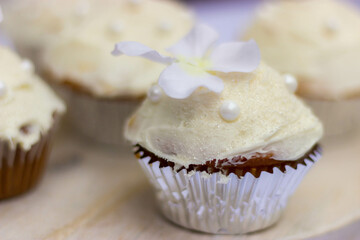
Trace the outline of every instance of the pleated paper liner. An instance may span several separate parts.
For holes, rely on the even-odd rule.
[[[356,99],[352,100],[332,101],[308,100],[304,101],[313,109],[314,114],[323,122],[325,133],[325,137],[329,138],[338,137],[345,137],[350,136],[359,132],[360,128],[360,99]]]
[[[82,135],[96,142],[111,145],[116,147],[128,145],[123,136],[123,132],[126,120],[135,110],[140,104],[142,99],[128,97],[120,98],[100,98],[92,95],[86,90],[70,81],[66,81],[62,84],[58,83],[53,79],[53,75],[45,72],[46,79],[50,79],[52,85],[62,98],[66,101],[68,108],[65,122],[73,129]]]
[[[42,177],[51,147],[52,139],[60,116],[56,116],[54,121],[55,121],[53,126],[46,135],[41,136],[40,140],[28,150],[24,150],[19,144],[13,148],[8,142],[0,141],[0,200],[10,198],[24,193],[35,187]]]
[[[321,156],[321,149],[317,146],[303,158],[297,161],[291,166],[287,164],[281,164],[277,166],[268,166],[266,170],[258,170],[249,168],[247,171],[243,171],[238,175],[233,172],[227,175],[220,172],[207,173],[206,171],[190,171],[186,169],[174,170],[174,166],[169,165],[165,166],[163,161],[153,160],[150,154],[137,146],[136,151],[141,166],[155,189],[158,204],[164,216],[171,221],[183,227],[198,231],[216,234],[242,234],[266,228],[274,224],[280,217],[287,204],[288,199],[293,193],[310,168]]]

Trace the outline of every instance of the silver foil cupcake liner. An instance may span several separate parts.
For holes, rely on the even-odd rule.
[[[305,175],[312,166],[321,156],[320,149],[315,149],[303,163],[299,163],[295,169],[289,166],[286,166],[284,173],[274,166],[272,173],[266,172],[261,172],[260,176],[256,178],[249,172],[240,178],[236,175],[232,173],[227,177],[220,173],[216,173],[208,174],[200,172],[188,172],[184,169],[179,172],[174,171],[170,166],[161,168],[159,161],[149,164],[151,157],[142,157],[144,152],[139,152],[140,156],[139,162],[155,190],[158,204],[164,216],[171,221],[183,227],[198,231],[216,234],[242,234],[255,231],[266,228],[274,224],[280,217],[287,204],[288,199],[293,193]]]
[[[56,117],[53,126],[46,135],[41,136],[39,141],[28,150],[24,150],[20,145],[12,146],[8,141],[0,141],[0,200],[16,196],[26,192],[36,186],[43,174],[51,147],[52,139],[58,123],[58,117]]]
[[[63,86],[57,86],[56,89],[61,97],[65,100],[68,107],[67,113],[65,121],[74,131],[99,143],[109,144],[115,146],[123,146],[128,145],[123,136],[123,132],[126,120],[140,104],[141,100],[110,99],[100,99],[78,91],[70,89],[69,87]]]
[[[329,101],[309,100],[304,100],[313,110],[315,114],[322,122],[324,126],[325,134],[324,132],[325,137],[329,137],[344,136],[352,135],[360,130],[360,100]]]

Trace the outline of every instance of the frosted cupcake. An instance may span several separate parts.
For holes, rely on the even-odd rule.
[[[172,221],[184,227],[210,233],[234,234],[251,232],[268,227],[278,220],[286,205],[288,198],[295,190],[301,180],[309,169],[320,157],[318,142],[322,135],[322,125],[307,106],[290,91],[280,74],[260,61],[259,49],[254,41],[225,43],[210,50],[217,38],[217,33],[204,25],[197,25],[186,37],[169,50],[172,56],[167,57],[138,43],[130,42],[117,43],[114,53],[118,55],[136,55],[169,65],[160,75],[158,84],[150,90],[148,97],[126,124],[125,137],[135,145],[135,151],[140,163],[155,189],[158,202],[163,214]]]
[[[282,73],[291,74],[298,80],[298,88],[297,92],[300,96],[304,97],[324,123],[326,135],[339,135],[350,131],[359,126],[360,96],[360,72],[357,64],[360,59],[360,50],[359,46],[360,36],[360,14],[355,8],[339,1],[329,0],[308,0],[306,1],[278,1],[270,3],[266,3],[259,8],[254,21],[245,35],[245,39],[255,39],[259,45],[264,59],[267,63]],[[294,81],[292,77],[287,77],[287,81]]]
[[[84,134],[96,140],[107,143],[120,143],[123,139],[122,123],[125,119],[147,94],[147,90],[155,83],[158,76],[165,66],[144,60],[127,57],[117,59],[110,54],[114,42],[123,40],[130,41],[143,41],[151,47],[164,49],[182,38],[192,26],[192,18],[190,12],[185,8],[177,3],[169,1],[158,1],[144,0],[142,1],[110,1],[105,1],[103,6],[83,16],[81,27],[67,36],[63,36],[46,48],[42,58],[45,74],[49,80],[62,88],[69,105],[69,120],[73,126]]]
[[[5,1],[2,5],[4,9],[5,19],[2,26],[6,33],[11,37],[18,52],[23,56],[33,60],[35,63],[36,67],[39,67],[39,58],[43,49],[54,40],[60,37],[64,31],[68,31],[72,28],[81,24],[81,18],[84,13],[88,11],[88,1],[80,0],[63,0],[59,1],[55,0],[16,0],[12,1]],[[95,0],[91,0],[90,1],[95,2]]]
[[[9,50],[1,47],[0,50],[0,156],[0,199],[3,199],[15,196],[25,192],[34,187],[42,176],[51,145],[51,141],[54,129],[59,118],[65,112],[65,107],[62,101],[56,97],[49,87],[38,77],[34,75],[32,63],[27,60],[22,61],[19,57]]]

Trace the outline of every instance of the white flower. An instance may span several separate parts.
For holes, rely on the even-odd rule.
[[[255,41],[251,40],[247,42],[232,42],[221,44],[212,49],[212,47],[218,38],[218,34],[212,29],[205,25],[197,24],[186,37],[167,50],[175,57],[164,56],[150,48],[137,42],[130,41],[117,43],[112,53],[114,55],[140,56],[149,60],[169,65],[161,74],[159,78],[159,84],[166,94],[172,98],[183,99],[191,95],[193,91],[200,87],[205,87],[214,92],[219,93],[223,90],[224,86],[222,79],[212,74],[214,72],[222,72],[226,73],[233,72],[251,72],[255,70],[260,63],[260,51]]]

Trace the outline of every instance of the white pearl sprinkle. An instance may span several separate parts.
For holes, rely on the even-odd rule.
[[[326,23],[326,28],[328,31],[333,33],[338,31],[339,29],[339,25],[337,21],[333,19],[329,19]]]
[[[82,2],[78,4],[75,9],[75,15],[79,17],[83,17],[89,13],[90,7],[89,3],[87,2]]]
[[[162,90],[159,85],[155,85],[151,87],[148,91],[147,96],[151,102],[152,102],[156,103],[160,101],[162,96]]]
[[[5,83],[4,84],[1,80],[0,83],[0,97],[6,96],[5,95],[7,91],[7,89]]]
[[[222,118],[226,121],[233,121],[237,119],[240,113],[240,108],[235,102],[231,101],[226,101],[221,105],[220,110],[220,114]]]
[[[290,74],[286,74],[284,75],[285,83],[287,87],[292,93],[296,92],[298,85],[297,79],[292,75]]]
[[[129,2],[130,3],[134,5],[138,5],[143,1],[141,0],[128,0]]]
[[[172,28],[172,27],[171,23],[170,23],[166,21],[161,21],[163,22],[160,22],[158,26],[160,28],[158,29],[164,32],[169,32]]]
[[[109,24],[109,28],[110,32],[117,34],[119,34],[123,32],[124,28],[123,24],[119,21],[115,21],[115,22]]]
[[[33,63],[29,60],[28,59],[24,59],[21,63],[21,68],[25,71],[33,72],[34,71],[34,67]]]

